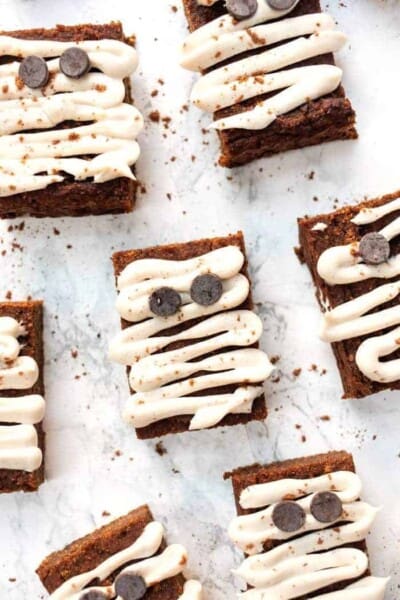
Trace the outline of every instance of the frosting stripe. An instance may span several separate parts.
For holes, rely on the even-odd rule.
[[[332,343],[367,335],[393,327],[391,331],[377,336],[368,338],[361,343],[356,353],[355,360],[360,371],[371,380],[381,383],[390,383],[400,380],[400,359],[382,362],[381,359],[397,351],[400,347],[400,308],[397,303],[388,308],[374,310],[398,298],[400,291],[400,280],[381,285],[373,290],[328,311],[324,314],[320,333],[321,339]],[[360,241],[351,244],[329,248],[321,254],[317,266],[318,274],[330,285],[348,285],[373,278],[380,279],[391,279],[400,275],[400,255],[393,256],[387,261],[377,265],[364,264],[360,255]],[[360,226],[371,224],[392,213],[400,210],[400,198],[379,207],[362,209],[351,221]],[[389,242],[400,235],[400,217],[398,217],[378,232]]]

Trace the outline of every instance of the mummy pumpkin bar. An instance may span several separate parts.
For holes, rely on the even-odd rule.
[[[251,588],[238,596],[244,599],[261,600],[265,598],[285,600],[307,597],[311,594],[320,600],[383,600],[388,579],[368,576],[368,559],[364,542],[374,520],[377,510],[368,504],[360,501],[361,481],[355,473],[350,471],[336,471],[320,475],[302,478],[288,478],[263,482],[263,476],[258,476],[259,483],[243,488],[238,498],[240,509],[250,513],[239,516],[231,523],[229,534],[234,543],[249,556],[235,572]]]
[[[203,15],[212,14],[214,2],[207,0],[197,0],[199,5],[209,6],[209,14],[197,10],[191,0],[183,0],[192,30],[183,45],[181,62],[183,67],[200,73],[201,77],[193,87],[191,98],[194,105],[203,110],[217,115],[211,127],[220,131],[232,129],[259,131],[268,128],[278,119],[305,104],[309,104],[336,91],[341,83],[342,71],[323,56],[340,50],[346,42],[346,37],[335,29],[334,18],[321,12],[319,1],[315,2],[315,12],[303,14],[302,1],[256,0],[230,0],[226,2],[227,15],[216,11],[216,18],[209,20],[207,16],[203,25]],[[264,150],[266,154],[287,149],[278,147],[273,150],[272,145]],[[227,138],[222,141],[229,145],[231,141]],[[302,145],[310,145],[305,138]]]
[[[27,340],[28,332],[23,323],[10,316],[0,316],[0,423],[0,470],[2,483],[0,491],[11,491],[36,489],[41,481],[42,477],[39,473],[43,460],[41,445],[39,441],[39,428],[44,416],[45,408],[45,403],[42,395],[33,392],[40,389],[39,378],[39,367],[35,357],[21,353],[25,343],[21,340]],[[30,312],[40,308],[33,303],[13,303],[8,305],[10,314],[16,311],[25,311],[25,317],[30,317]],[[1,315],[7,311],[7,304],[1,304]],[[29,336],[32,337],[33,333],[29,331]]]
[[[321,291],[326,310],[324,314],[321,330],[322,339],[338,346],[339,350],[349,340],[351,344],[351,359],[359,374],[354,376],[364,381],[365,393],[355,387],[358,396],[385,388],[398,387],[400,382],[400,362],[396,354],[400,347],[400,311],[399,307],[400,283],[400,263],[397,242],[400,231],[400,198],[395,195],[386,201],[375,201],[366,203],[359,208],[345,209],[332,216],[327,216],[327,228],[314,235],[330,242],[332,237],[336,242],[346,238],[346,243],[329,245],[320,254],[314,268],[318,277],[324,284]],[[336,238],[334,228],[341,221],[341,234]]]
[[[154,258],[154,249],[137,253],[118,253],[114,257],[119,293],[117,308],[126,326],[110,345],[110,359],[130,367],[129,380],[134,393],[125,410],[125,419],[139,430],[165,420],[185,417],[184,421],[169,421],[165,430],[157,430],[157,434],[179,431],[209,428],[221,423],[229,424],[265,417],[262,382],[271,374],[272,366],[265,353],[255,347],[262,333],[262,322],[252,310],[249,281],[244,269],[245,259],[242,235],[219,239],[211,251],[197,252],[198,248],[214,246],[212,239],[160,248],[155,252],[160,258]],[[156,434],[155,430],[144,429],[144,435]],[[225,417],[236,416],[232,423]]]
[[[140,154],[136,138],[143,126],[142,116],[136,108],[127,102],[127,81],[138,65],[135,48],[119,39],[82,39],[83,34],[76,27],[77,42],[61,41],[62,34],[49,33],[49,39],[24,39],[4,35],[0,36],[0,55],[12,58],[0,67],[0,197],[7,198],[44,189],[51,185],[78,182],[100,184],[124,178],[131,180],[135,179],[132,169]],[[117,24],[108,26],[113,35],[122,34]],[[92,187],[81,188],[81,202],[85,191],[91,193]],[[93,36],[98,37],[101,26],[94,26]],[[71,186],[70,196],[75,192]]]
[[[51,592],[50,600],[139,600],[147,596],[180,600],[202,600],[202,585],[196,580],[185,581],[182,572],[187,562],[187,552],[181,544],[165,545],[164,538],[164,529],[161,524],[153,520],[148,507],[142,507],[72,544],[79,559],[79,563],[93,564],[92,568],[82,571],[77,562],[77,573],[74,575],[74,565],[68,566],[67,549],[47,558],[38,569],[38,573],[47,589]],[[66,560],[65,569],[70,569],[70,577],[63,574],[61,586],[47,580],[55,567],[53,556],[62,561],[64,552]],[[107,543],[102,555],[104,560],[96,560],[96,550],[103,545],[105,539],[113,539],[113,542]]]

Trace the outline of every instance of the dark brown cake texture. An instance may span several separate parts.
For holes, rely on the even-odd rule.
[[[39,395],[44,396],[44,357],[42,336],[43,332],[43,301],[27,301],[25,302],[0,302],[0,317],[10,317],[22,324],[28,334],[21,340],[23,344],[20,352],[20,356],[30,356],[37,362],[39,369],[39,379],[31,389],[19,390],[0,390],[0,396],[17,398],[28,395]],[[38,432],[39,446],[43,453],[43,461],[41,467],[32,473],[16,470],[0,469],[0,493],[9,493],[19,491],[32,492],[37,490],[44,480],[44,472],[45,436],[41,423],[34,426]]]
[[[115,554],[127,548],[135,542],[143,532],[146,526],[154,520],[151,512],[148,506],[141,506],[128,514],[104,526],[90,534],[70,544],[63,550],[53,553],[45,559],[37,569],[37,573],[47,591],[52,593],[68,580],[80,574],[90,571]],[[147,600],[176,600],[182,594],[185,580],[182,574],[163,581],[149,588],[144,597]],[[115,579],[119,572],[115,572],[107,580],[98,582],[98,585],[110,585]],[[160,550],[166,549],[164,542]]]
[[[246,258],[246,252],[244,238],[242,232],[224,237],[218,237],[177,244],[173,244],[142,249],[118,252],[113,255],[113,262],[115,275],[117,278],[132,261],[148,258],[154,258],[174,260],[185,260],[205,254],[216,249],[231,245],[239,246]],[[177,416],[162,420],[148,426],[136,429],[138,439],[146,439],[188,431],[192,416]],[[254,401],[252,413],[248,414],[229,414],[214,427],[229,426],[247,423],[254,420],[263,421],[267,416],[265,397],[262,395]],[[254,307],[250,285],[250,291],[246,301],[236,309],[254,310]],[[218,393],[226,393],[234,391],[237,386],[226,386],[218,388]],[[249,280],[248,265],[246,259],[241,271]],[[177,332],[184,329],[188,326],[184,324],[173,329]],[[122,320],[121,324],[123,329],[130,326],[129,322]],[[210,391],[203,390],[202,394],[210,395]],[[167,349],[171,349],[176,346],[170,345]],[[168,329],[162,333],[169,334]],[[256,348],[260,346],[255,344]]]
[[[267,128],[260,130],[230,129],[218,131],[221,147],[220,165],[229,168],[240,166],[262,157],[266,157],[286,151],[337,140],[356,139],[358,135],[355,126],[356,115],[341,84],[333,93],[309,102],[286,114],[281,115]],[[193,31],[227,12],[221,0],[209,7],[199,5],[197,0],[182,0],[190,31]],[[216,112],[214,116],[215,120],[242,112],[252,107],[259,101],[267,98],[273,94],[269,94],[250,99]],[[283,18],[293,17],[321,12],[320,0],[301,0],[292,12]],[[332,53],[297,63],[296,67],[319,64],[336,64]],[[247,56],[255,52],[248,52],[240,56]],[[238,58],[234,57],[229,62]]]
[[[0,198],[0,218],[10,219],[24,216],[41,217],[81,216],[126,213],[132,211],[136,202],[137,181],[122,177],[102,183],[95,183],[91,180],[77,181],[67,174],[64,181],[50,185],[47,188]],[[125,36],[120,22],[112,22],[108,24],[86,24],[71,26],[58,25],[55,29],[37,29],[3,32],[1,34],[28,40],[53,40],[63,42],[72,42],[108,39],[121,41],[133,45],[134,38]],[[126,93],[125,102],[132,103],[130,80],[125,79]],[[66,122],[60,124],[57,128],[73,127],[79,124],[75,122]]]
[[[339,471],[348,471],[355,472],[355,467],[352,455],[344,451],[333,451],[325,454],[286,460],[265,465],[257,464],[236,469],[234,471],[225,473],[224,478],[231,480],[238,515],[250,514],[258,510],[244,510],[240,504],[241,493],[249,486],[287,479],[303,479],[317,477]],[[343,589],[356,580],[348,580],[339,584],[326,587],[315,592],[299,598],[299,600],[306,600],[313,597]],[[264,551],[266,552],[288,540],[266,540],[264,544]],[[366,541],[361,542],[349,544],[353,548],[357,548],[367,553]],[[363,577],[370,574],[369,568],[363,575]]]
[[[350,221],[364,208],[371,208],[383,205],[400,197],[400,191],[380,198],[363,202],[358,205],[348,206],[329,214],[303,218],[298,220],[301,257],[309,268],[317,291],[316,295],[323,311],[326,300],[332,308],[358,297],[392,280],[370,279],[349,285],[328,285],[319,275],[317,269],[318,260],[322,253],[330,247],[348,244],[359,240],[365,234],[373,231],[377,231],[400,216],[399,212],[393,212],[374,223],[367,225],[358,226]],[[361,343],[372,335],[369,335],[333,343],[332,346],[342,381],[345,398],[362,398],[381,391],[391,389],[400,390],[400,381],[387,384],[376,382],[369,379],[359,370],[355,361],[355,355]],[[392,254],[400,253],[400,241],[397,237],[391,242]],[[388,308],[398,303],[398,297],[382,306],[378,309]],[[318,224],[326,225],[326,229],[312,229]],[[392,354],[390,358],[400,358],[400,351]],[[383,331],[373,333],[374,337],[381,335]]]

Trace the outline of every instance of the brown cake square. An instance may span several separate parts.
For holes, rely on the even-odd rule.
[[[59,86],[72,92],[72,85],[83,86],[81,93],[97,94],[96,101],[92,101],[93,109],[104,113],[99,115],[97,123],[88,115],[87,100],[81,105],[75,100],[83,114],[78,116],[65,99],[66,106],[60,109],[54,108],[56,124],[48,123],[46,127],[40,127],[48,111],[43,107],[44,114],[39,115],[34,127],[29,120],[34,115],[35,105],[29,105],[14,127],[6,131],[7,136],[12,135],[16,142],[8,141],[6,145],[15,144],[15,163],[9,167],[4,160],[14,157],[6,152],[2,158],[1,149],[2,138],[0,134],[0,218],[12,218],[25,216],[42,217],[81,216],[132,212],[136,200],[137,181],[126,176],[111,176],[95,182],[94,175],[102,170],[99,164],[89,174],[86,167],[82,167],[79,174],[63,171],[65,163],[49,168],[45,158],[54,155],[54,148],[63,148],[63,144],[83,144],[76,149],[61,150],[53,159],[79,158],[88,162],[107,151],[104,131],[82,133],[85,127],[101,125],[101,121],[106,119],[105,113],[110,109],[108,119],[117,119],[115,112],[119,105],[105,100],[109,88],[117,86],[116,82],[111,83],[97,63],[95,46],[91,50],[94,62],[89,75],[97,78],[91,88],[85,74],[77,80],[76,73],[66,78],[67,84],[60,80]],[[122,41],[132,48],[135,39],[126,36],[119,21],[106,24],[88,24],[69,26],[59,25],[53,29],[38,29],[2,32],[2,36],[24,40],[33,40],[39,43],[52,42],[64,42],[67,50],[85,42]],[[53,52],[54,58],[45,57],[50,73],[46,84],[32,89],[13,71],[11,75],[3,78],[0,97],[0,114],[4,120],[6,115],[1,101],[11,98],[15,108],[21,108],[23,102],[43,102],[55,99],[60,103],[60,97],[68,94],[53,93],[57,80],[63,73],[57,73],[58,55]],[[28,180],[21,189],[22,179],[28,173],[16,170],[15,165],[20,169],[29,164],[29,158],[37,155],[32,152],[19,157],[18,144],[25,142],[32,145],[33,134],[42,135],[48,131],[54,134],[54,139],[44,142],[49,145],[47,150],[40,151],[39,141],[36,152],[41,152],[43,156],[43,167],[29,166]],[[22,54],[7,56],[12,51],[3,48],[1,64],[11,64],[17,60],[20,64]],[[125,103],[132,104],[129,76],[121,80],[123,95],[125,85]],[[118,120],[110,121],[111,131],[119,127]],[[60,143],[66,129],[71,130],[69,137]],[[108,168],[120,173],[109,158]],[[45,183],[38,181],[38,176],[49,175]],[[96,153],[94,146],[97,142],[103,149]],[[28,181],[34,171],[35,182]],[[61,122],[58,111],[66,117]],[[134,166],[126,170],[134,174]],[[39,55],[42,51],[39,45],[36,50]],[[24,129],[24,119],[30,123]],[[138,113],[131,120],[139,119]],[[116,64],[120,58],[115,55]],[[54,183],[49,180],[55,176]],[[29,85],[38,85],[32,81]],[[95,105],[99,97],[99,106]]]
[[[228,128],[218,131],[221,146],[220,165],[227,167],[237,167],[261,157],[266,157],[281,152],[336,140],[354,139],[358,137],[355,127],[355,112],[346,96],[343,88],[340,84],[335,90],[313,100],[306,98],[306,102],[299,107],[279,115],[273,122],[263,129]],[[210,2],[208,7],[195,0],[182,0],[190,31],[196,30],[227,12],[224,1]],[[253,98],[242,100],[238,99],[236,103],[216,111],[214,115],[214,120],[225,118],[242,113],[256,106],[259,102],[272,97],[274,92],[260,94]],[[218,63],[216,65],[203,70],[203,74],[217,68],[260,52],[260,48],[265,49],[266,39],[254,29],[244,31],[259,46]],[[301,0],[288,14],[283,15],[282,19],[295,18],[314,13],[321,13],[320,0]],[[324,64],[335,65],[333,53],[323,53],[318,56],[302,60],[283,69]],[[264,72],[255,77],[255,84],[261,84]],[[287,39],[268,46],[274,48],[288,41]],[[216,58],[220,56],[219,51],[214,54]],[[267,0],[258,0],[264,4]],[[248,38],[243,35],[242,40]],[[250,2],[241,4],[254,4]]]
[[[262,330],[262,325],[257,316],[252,312],[254,308],[249,277],[243,233],[239,233],[223,237],[219,237],[144,249],[118,252],[113,256],[113,263],[117,282],[129,265],[137,265],[137,261],[145,259],[158,259],[175,262],[166,265],[177,264],[171,268],[180,268],[180,261],[190,261],[221,249],[233,256],[235,261],[239,260],[236,274],[233,278],[228,277],[226,281],[222,278],[225,288],[221,288],[223,294],[218,302],[228,302],[227,289],[234,286],[234,293],[238,295],[239,299],[231,304],[226,312],[224,304],[207,307],[212,311],[203,315],[198,304],[194,301],[187,304],[189,308],[185,308],[185,299],[182,310],[164,321],[159,321],[160,331],[151,331],[148,335],[148,340],[153,343],[152,337],[168,336],[159,352],[156,356],[156,360],[162,362],[164,357],[170,358],[169,352],[179,350],[190,352],[193,340],[187,339],[189,334],[185,333],[188,329],[205,323],[205,327],[209,327],[208,314],[217,317],[221,312],[230,316],[221,316],[222,320],[226,318],[231,319],[239,317],[231,326],[234,330],[241,329],[240,315],[244,315],[245,322],[249,317],[254,325],[250,326],[251,334],[251,342],[234,343],[204,350],[205,354],[183,356],[182,361],[186,361],[184,366],[180,365],[179,368],[193,370],[186,375],[192,378],[188,380],[180,376],[179,371],[171,377],[166,379],[165,383],[182,381],[190,387],[184,394],[184,399],[196,400],[197,397],[210,395],[213,401],[220,394],[219,401],[225,395],[229,395],[228,401],[232,401],[231,394],[241,394],[243,387],[250,383],[259,385],[249,388],[254,397],[252,402],[244,412],[229,412],[209,427],[243,424],[253,420],[265,420],[267,413],[263,390],[260,387],[271,371],[272,367],[266,355],[258,350],[258,340]],[[260,378],[251,376],[247,382],[247,374],[243,375],[243,380],[227,383],[223,386],[220,382],[205,389],[203,387],[192,391],[195,379],[213,372],[213,367],[199,369],[196,373],[192,364],[199,360],[215,360],[224,359],[224,353],[234,351],[240,347],[246,345],[257,351],[252,359],[260,364],[261,372]],[[130,352],[130,356],[119,357],[121,349],[120,343],[132,331],[138,331],[138,337],[142,336],[140,328],[152,326],[156,319],[150,320],[153,314],[149,310],[149,302],[151,294],[141,299],[141,309],[143,316],[143,320],[135,314],[135,307],[128,309],[127,313],[120,316],[131,318],[131,322],[126,318],[122,318],[123,333],[117,337],[116,341],[118,348],[112,345],[110,352],[112,359],[128,366],[128,375],[138,378],[138,371],[144,363],[137,355],[134,349]],[[133,420],[138,438],[143,439],[156,437],[171,433],[177,433],[189,430],[195,410],[180,414],[175,414],[164,418],[155,417],[150,424],[137,426]],[[166,390],[171,389],[160,380],[160,388],[147,382],[159,410],[163,410],[162,404]],[[200,344],[218,333],[223,333],[226,324],[224,321],[220,332],[219,326],[208,334],[208,330],[193,335]],[[137,388],[131,400],[140,407],[146,399],[146,393],[142,396],[137,396]],[[213,269],[220,270],[220,261],[214,258],[215,264],[199,272],[214,273]],[[191,281],[186,284],[185,290],[178,289],[183,297],[188,294]],[[140,330],[132,328],[132,322],[143,321],[138,325]],[[194,311],[192,319],[186,316],[185,310]],[[148,285],[150,277],[141,282],[138,286]],[[117,304],[122,300],[124,303],[127,297],[120,294]],[[174,336],[182,334],[179,339],[174,338],[169,344],[169,336]],[[159,282],[161,287],[168,286],[161,278]],[[139,377],[138,388],[144,382]],[[225,269],[231,270],[232,266],[228,264]],[[218,354],[219,348],[223,348],[223,353]],[[173,280],[172,285],[175,281],[179,286],[179,280]],[[256,335],[255,327],[260,329]],[[149,357],[142,356],[146,362]],[[247,311],[240,314],[235,311]],[[154,267],[156,277],[157,267]],[[176,322],[172,321],[178,315]],[[180,402],[182,397],[178,393]],[[245,292],[240,287],[244,286]]]
[[[167,548],[163,538],[153,554],[136,553],[136,558],[130,558],[126,554],[124,559],[118,561],[118,554],[127,550],[144,535],[145,528],[152,541],[154,536],[154,550],[162,533],[162,528],[159,523],[155,523],[150,510],[147,506],[142,506],[122,517],[98,529],[92,533],[70,544],[63,550],[53,553],[45,559],[37,569],[37,573],[47,591],[53,593],[64,585],[73,585],[75,577],[98,569],[105,561],[114,560],[115,564],[119,563],[115,570],[106,569],[107,573],[103,579],[98,578],[72,588],[75,593],[87,590],[87,595],[93,590],[104,593],[108,587],[114,585],[121,573],[130,567],[136,569],[136,573],[140,575],[140,564],[148,557],[156,557]],[[182,553],[182,565],[179,567],[175,565],[176,556],[172,556],[172,562],[179,573],[173,577],[165,578],[155,584],[149,584],[143,596],[146,600],[177,600],[181,595],[184,588],[185,580],[181,572],[186,561],[184,549],[180,547],[177,551]],[[149,531],[149,525],[156,528],[156,532]]]
[[[2,369],[0,360],[0,398],[15,398],[15,403],[19,402],[17,398],[33,395],[44,396],[44,358],[42,334],[43,328],[43,303],[39,301],[28,301],[24,302],[0,302],[0,318],[5,317],[15,319],[25,330],[25,334],[17,339],[20,344],[19,356],[32,357],[37,363],[39,374],[36,383],[29,389],[1,389]],[[32,472],[14,469],[0,468],[0,493],[8,493],[18,491],[30,492],[36,491],[44,479],[44,467],[45,435],[40,422],[34,424],[38,437],[38,445],[43,454],[43,459],[40,467]],[[0,417],[0,426],[7,427],[14,425],[11,421],[2,422]],[[1,408],[4,409],[4,403],[1,403]]]
[[[400,250],[400,242],[396,232],[386,240],[379,234],[388,226],[395,226],[400,216],[400,191],[383,197],[340,209],[332,213],[299,219],[299,232],[302,258],[309,268],[317,290],[317,298],[324,313],[324,339],[331,342],[343,384],[345,398],[361,398],[383,390],[400,390],[400,372],[394,361],[400,357],[398,334],[394,335],[400,324],[400,320],[396,315],[399,300],[397,290],[400,279],[400,270],[396,269],[396,257]],[[382,298],[371,305],[365,305],[358,314],[363,320],[355,318],[359,323],[355,331],[346,332],[353,319],[343,319],[346,329],[332,336],[336,308],[354,301],[366,301],[374,291],[379,294],[383,292]],[[384,253],[380,264],[370,265],[360,253],[362,239],[366,243],[372,234],[378,234],[378,241]],[[348,282],[336,283],[344,268],[349,268]],[[371,324],[372,313],[380,315],[375,326]],[[339,262],[332,255],[337,252],[342,253]],[[382,319],[385,314],[391,318]],[[389,341],[387,349],[385,340]]]
[[[349,453],[342,451],[295,459],[263,465],[258,464],[237,469],[224,475],[232,482],[238,517],[230,524],[229,535],[238,547],[246,552],[247,557],[242,565],[236,572],[250,587],[256,587],[268,597],[268,592],[281,593],[282,598],[296,598],[304,600],[346,588],[353,585],[369,591],[375,590],[376,598],[385,589],[388,579],[370,577],[365,538],[368,532],[367,520],[370,526],[376,516],[376,509],[359,501],[360,481],[356,475],[353,459]],[[349,568],[344,577],[344,570],[335,572],[340,566]],[[259,586],[252,578],[258,576],[263,583]],[[251,514],[252,524],[247,520]]]

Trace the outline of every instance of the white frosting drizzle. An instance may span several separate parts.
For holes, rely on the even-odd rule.
[[[234,62],[203,75],[193,88],[191,98],[193,104],[206,111],[213,112],[269,92],[279,92],[271,98],[260,102],[253,108],[232,116],[215,121],[211,127],[218,129],[241,128],[258,130],[269,126],[279,115],[287,113],[307,102],[333,92],[341,82],[342,72],[338,67],[326,64],[280,70],[304,60],[339,50],[347,39],[342,33],[334,31],[335,23],[329,15],[318,13],[267,23],[291,13],[294,7],[285,11],[272,9],[265,0],[259,0],[256,14],[248,20],[238,21],[229,15],[224,15],[192,32],[183,44],[181,65],[193,71],[203,71],[227,59],[251,50],[273,45],[279,42],[287,42],[279,46]]]
[[[229,535],[236,545],[250,555],[235,572],[252,588],[238,597],[248,600],[286,600],[298,598],[337,583],[363,576],[368,567],[368,559],[365,553],[355,548],[341,548],[341,546],[356,543],[365,539],[374,520],[377,510],[369,505],[358,500],[361,490],[361,481],[355,473],[341,471],[307,479],[287,479],[251,486],[243,491],[240,498],[240,506],[245,509],[261,509],[248,515],[240,516],[233,520],[229,529]],[[306,511],[306,522],[302,529],[293,533],[282,532],[272,523],[272,514],[276,503],[288,498],[296,502]],[[311,515],[310,508],[314,493],[333,490],[343,502],[343,514],[335,523],[325,524],[319,522]],[[381,600],[388,580],[376,578],[364,578],[354,586],[349,586],[338,595],[324,594],[316,598],[356,600],[367,598],[371,600]],[[289,540],[263,553],[263,544],[268,540]],[[345,525],[336,525],[345,520]]]
[[[43,397],[36,395],[30,395],[21,397],[0,397],[0,422],[13,424],[0,427],[0,469],[14,469],[32,472],[38,469],[42,462],[42,452],[38,446],[38,436],[34,425],[42,421],[45,410],[45,403]],[[0,317],[0,390],[11,390],[30,389],[36,382],[39,375],[38,365],[33,358],[26,356],[19,356],[21,348],[18,337],[26,335],[26,331],[15,319],[8,317]]]
[[[124,418],[136,427],[143,427],[162,419],[179,415],[194,415],[189,429],[200,429],[210,427],[218,423],[229,413],[250,413],[254,400],[262,394],[262,387],[248,384],[261,382],[268,378],[273,368],[265,353],[252,347],[214,354],[223,348],[252,346],[262,336],[262,323],[258,316],[247,310],[231,310],[243,303],[249,292],[249,281],[240,272],[245,258],[237,246],[228,246],[189,260],[180,261],[149,259],[135,261],[126,268],[118,279],[119,297],[117,303],[118,311],[123,318],[135,324],[121,332],[110,345],[110,359],[131,366],[130,385],[135,392],[126,407]],[[223,280],[223,294],[219,301],[208,307],[198,305],[190,299],[189,292],[191,284],[196,276],[212,272]],[[149,307],[149,295],[161,286],[168,286],[180,292],[184,303],[177,314],[167,318],[153,317]],[[195,392],[222,387],[229,384],[241,385],[233,393],[204,396],[190,396]],[[209,317],[177,334],[165,336],[159,334],[162,330],[202,317]],[[192,341],[189,345],[173,350],[161,352],[169,344],[180,341]],[[202,375],[194,375],[200,371],[207,371]]]
[[[187,561],[187,553],[183,546],[176,544],[168,546],[161,554],[155,554],[159,551],[163,538],[164,528],[159,522],[152,522],[146,526],[142,534],[131,546],[120,552],[116,553],[92,570],[73,577],[65,582],[50,596],[51,600],[80,600],[83,591],[86,593],[90,591],[101,591],[110,599],[117,598],[114,585],[104,586],[86,587],[93,580],[103,581],[120,568],[126,566],[120,572],[139,575],[144,579],[148,588],[159,582],[175,576],[181,573]],[[196,600],[201,597],[194,595],[196,587],[190,584],[187,597],[181,596],[186,600]]]
[[[400,348],[400,309],[398,305],[372,313],[370,311],[396,298],[400,292],[400,281],[386,284],[324,313],[320,335],[322,339],[331,343],[362,336],[396,326],[392,331],[383,335],[369,338],[361,343],[355,357],[356,363],[361,372],[371,380],[383,383],[390,383],[400,379],[400,359],[383,362],[380,359],[391,354]],[[373,278],[391,279],[400,275],[400,255],[393,256],[386,262],[379,265],[368,265],[363,263],[359,253],[359,241],[351,244],[329,248],[320,256],[317,267],[319,275],[330,285],[349,284]],[[362,209],[352,222],[358,225],[370,224],[393,212],[400,210],[400,198],[379,207]],[[400,234],[400,216],[379,231],[389,242]]]
[[[183,594],[179,598],[179,600],[202,600],[203,596],[202,591],[202,586],[199,581],[193,580],[188,580],[184,586],[184,590]]]
[[[95,182],[103,182],[120,177],[134,178],[130,167],[137,161],[140,151],[135,139],[143,126],[143,118],[136,108],[124,102],[125,92],[124,79],[130,76],[137,67],[137,52],[127,44],[114,40],[87,41],[74,43],[66,42],[24,40],[0,35],[0,55],[24,57],[34,55],[46,58],[51,77],[46,87],[39,90],[33,90],[22,84],[18,77],[19,62],[14,62],[0,66],[2,85],[0,89],[0,196],[8,196],[22,192],[45,188],[52,183],[63,181],[62,171],[69,173],[78,181],[93,177]],[[92,66],[101,72],[91,72],[80,79],[72,79],[65,76],[59,69],[59,56],[72,45],[78,46],[88,53]],[[90,123],[68,129],[51,130],[57,125],[67,120]],[[91,160],[74,157],[84,155],[95,155]],[[37,129],[48,130],[26,134],[20,132]]]

